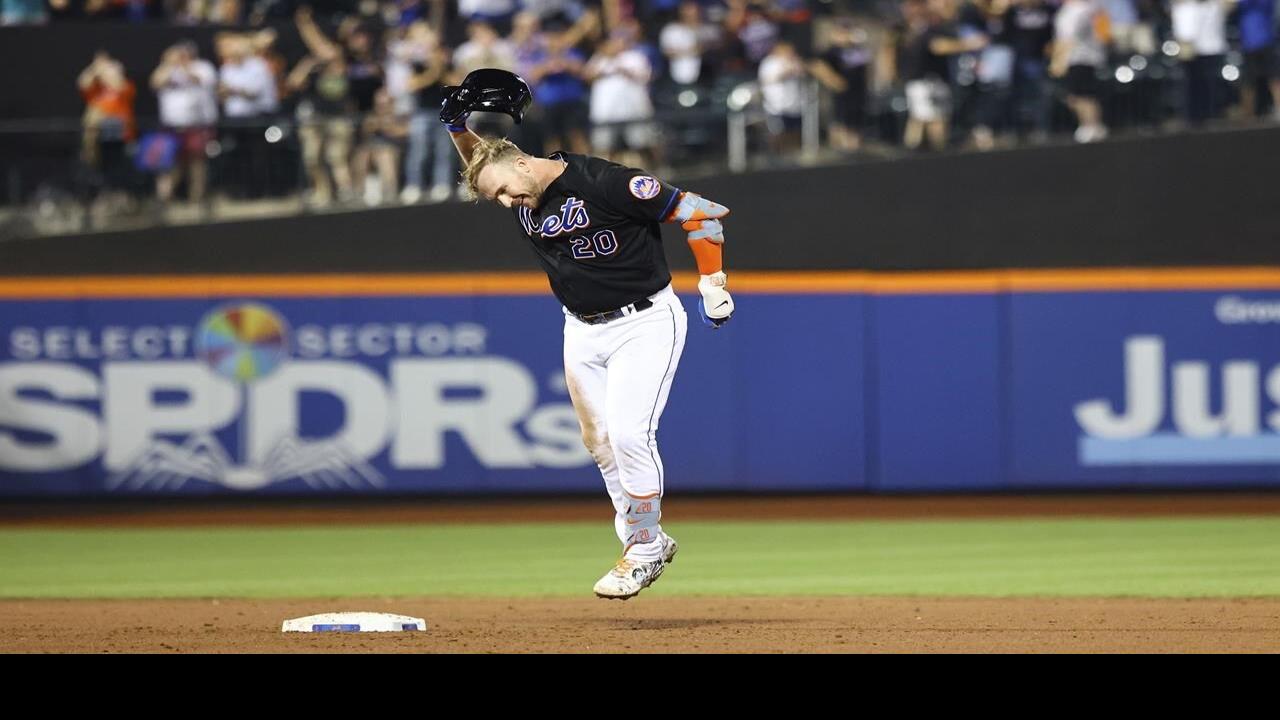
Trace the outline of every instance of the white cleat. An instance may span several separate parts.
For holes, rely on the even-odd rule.
[[[668,564],[672,563],[679,548],[675,539],[669,536],[665,536],[665,544],[663,556],[664,562]]]
[[[667,564],[672,562],[678,550],[678,545],[674,539],[668,536],[665,540],[662,559],[645,562],[630,559],[624,556],[616,563],[615,567],[599,580],[594,587],[595,594],[600,598],[626,600],[634,596],[657,580],[665,570]]]

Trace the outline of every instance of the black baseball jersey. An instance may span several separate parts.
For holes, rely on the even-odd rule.
[[[554,295],[573,313],[588,314],[617,309],[657,293],[672,282],[662,243],[660,222],[673,208],[680,191],[643,170],[630,168],[598,158],[559,152],[549,157],[567,162],[567,168],[546,189],[537,210],[517,206],[513,209],[524,233],[529,240],[549,278]]]

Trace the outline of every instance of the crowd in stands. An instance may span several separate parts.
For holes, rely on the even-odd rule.
[[[478,131],[508,133],[533,152],[590,152],[642,167],[671,167],[679,148],[663,138],[682,111],[694,112],[721,91],[753,83],[763,114],[767,149],[780,156],[798,148],[805,108],[821,106],[821,142],[835,151],[854,152],[874,142],[924,150],[959,144],[987,150],[1003,140],[1040,140],[1064,125],[1078,143],[1102,141],[1110,133],[1108,99],[1121,86],[1150,77],[1177,89],[1173,113],[1136,113],[1152,123],[1172,119],[1197,126],[1227,115],[1273,117],[1280,92],[1280,74],[1276,73],[1275,0],[921,0],[826,2],[815,0],[337,0],[301,4],[284,0],[0,0],[5,24],[110,18],[121,21],[228,24],[208,59],[189,41],[168,49],[149,78],[129,78],[107,52],[100,52],[77,80],[86,104],[83,156],[111,179],[133,167],[151,171],[159,199],[170,200],[181,186],[193,201],[215,189],[251,199],[289,191],[286,165],[305,180],[307,197],[313,204],[439,201],[455,196],[458,160],[447,133],[436,119],[443,90],[477,67],[513,69],[530,82],[536,99],[528,122],[516,127],[499,116],[475,116]],[[139,91],[157,94],[161,131],[140,134],[131,108]],[[305,45],[306,55],[287,59],[277,48],[280,23],[292,24]]]

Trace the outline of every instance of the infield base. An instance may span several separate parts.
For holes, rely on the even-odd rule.
[[[282,632],[385,632],[422,631],[426,629],[426,622],[421,618],[383,613],[359,612],[342,612],[312,615],[283,621]]]

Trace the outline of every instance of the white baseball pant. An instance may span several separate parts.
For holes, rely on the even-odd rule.
[[[688,318],[671,286],[650,297],[653,307],[606,323],[587,325],[565,310],[564,359],[567,386],[581,425],[584,443],[599,467],[615,509],[615,529],[627,557],[642,562],[655,560],[662,554],[660,510],[664,486],[664,471],[655,436],[684,345]]]

